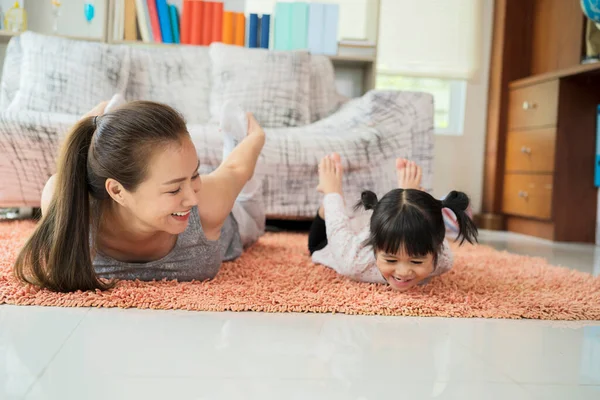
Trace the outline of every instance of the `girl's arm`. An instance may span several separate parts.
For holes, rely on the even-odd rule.
[[[368,270],[372,268],[376,268],[375,263],[374,254],[371,247],[364,247],[363,244],[368,235],[368,226],[357,235],[351,228],[350,219],[345,212],[345,207],[343,199],[341,195],[337,193],[325,194],[323,202],[325,218],[327,239],[328,241],[327,247],[334,259],[335,265],[330,266],[337,272],[342,275],[361,280],[365,280],[361,276],[369,275]]]
[[[258,158],[265,142],[265,133],[253,116],[249,113],[248,118],[249,123],[248,134],[237,146],[214,172],[201,178],[202,184],[197,196],[199,213],[204,230],[211,232],[217,236],[225,220],[231,211],[235,201],[244,186],[253,175]]]

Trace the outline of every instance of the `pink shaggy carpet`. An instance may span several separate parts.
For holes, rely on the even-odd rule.
[[[544,259],[508,254],[483,246],[464,246],[455,250],[455,265],[452,271],[425,286],[406,293],[393,292],[383,285],[357,283],[336,275],[332,270],[311,263],[306,247],[306,234],[268,234],[236,262],[225,263],[215,280],[208,282],[179,283],[172,281],[149,282],[123,281],[110,291],[83,292],[59,294],[20,284],[12,275],[11,269],[18,250],[35,226],[32,222],[0,222],[0,304],[8,304],[77,307],[106,307],[197,310],[210,311],[306,312],[418,316],[505,318],[523,318],[553,320],[600,320],[600,277],[549,265]]]

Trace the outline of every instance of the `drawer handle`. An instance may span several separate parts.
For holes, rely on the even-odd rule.
[[[532,151],[531,148],[524,146],[522,146],[520,151],[524,154],[531,154]]]
[[[535,109],[537,106],[537,104],[533,102],[524,101],[522,107],[525,110]]]
[[[520,198],[524,198],[524,199],[528,198],[528,193],[525,191],[520,191],[519,190],[518,195]]]

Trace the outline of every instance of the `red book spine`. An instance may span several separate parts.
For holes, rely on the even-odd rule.
[[[191,44],[198,45],[202,45],[202,28],[204,8],[204,2],[197,0],[192,1],[192,11],[191,34],[190,36]]]
[[[181,18],[181,28],[180,26],[181,34],[181,44],[190,44],[191,42],[192,11],[193,5],[192,0],[183,0],[183,6]]]
[[[152,30],[153,38],[155,42],[162,43],[162,36],[161,31],[156,4],[156,0],[147,0],[148,7]]]
[[[213,5],[213,19],[212,24],[213,22],[212,37],[212,42],[222,42],[222,30],[223,22],[224,4],[221,2],[215,2]]]
[[[207,46],[212,42],[212,25],[214,2],[204,2],[203,18],[202,27],[202,45]]]

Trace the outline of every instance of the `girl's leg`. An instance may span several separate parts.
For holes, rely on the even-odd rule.
[[[321,217],[318,212],[315,218],[312,223],[309,234],[308,241],[308,248],[311,255],[316,251],[323,249],[327,244],[326,226],[325,221]]]
[[[253,190],[253,196],[243,196],[243,191],[237,199],[233,206],[232,213],[237,222],[240,235],[244,249],[254,243],[264,234],[266,221],[264,204],[261,190]],[[256,175],[252,180],[257,179]]]

